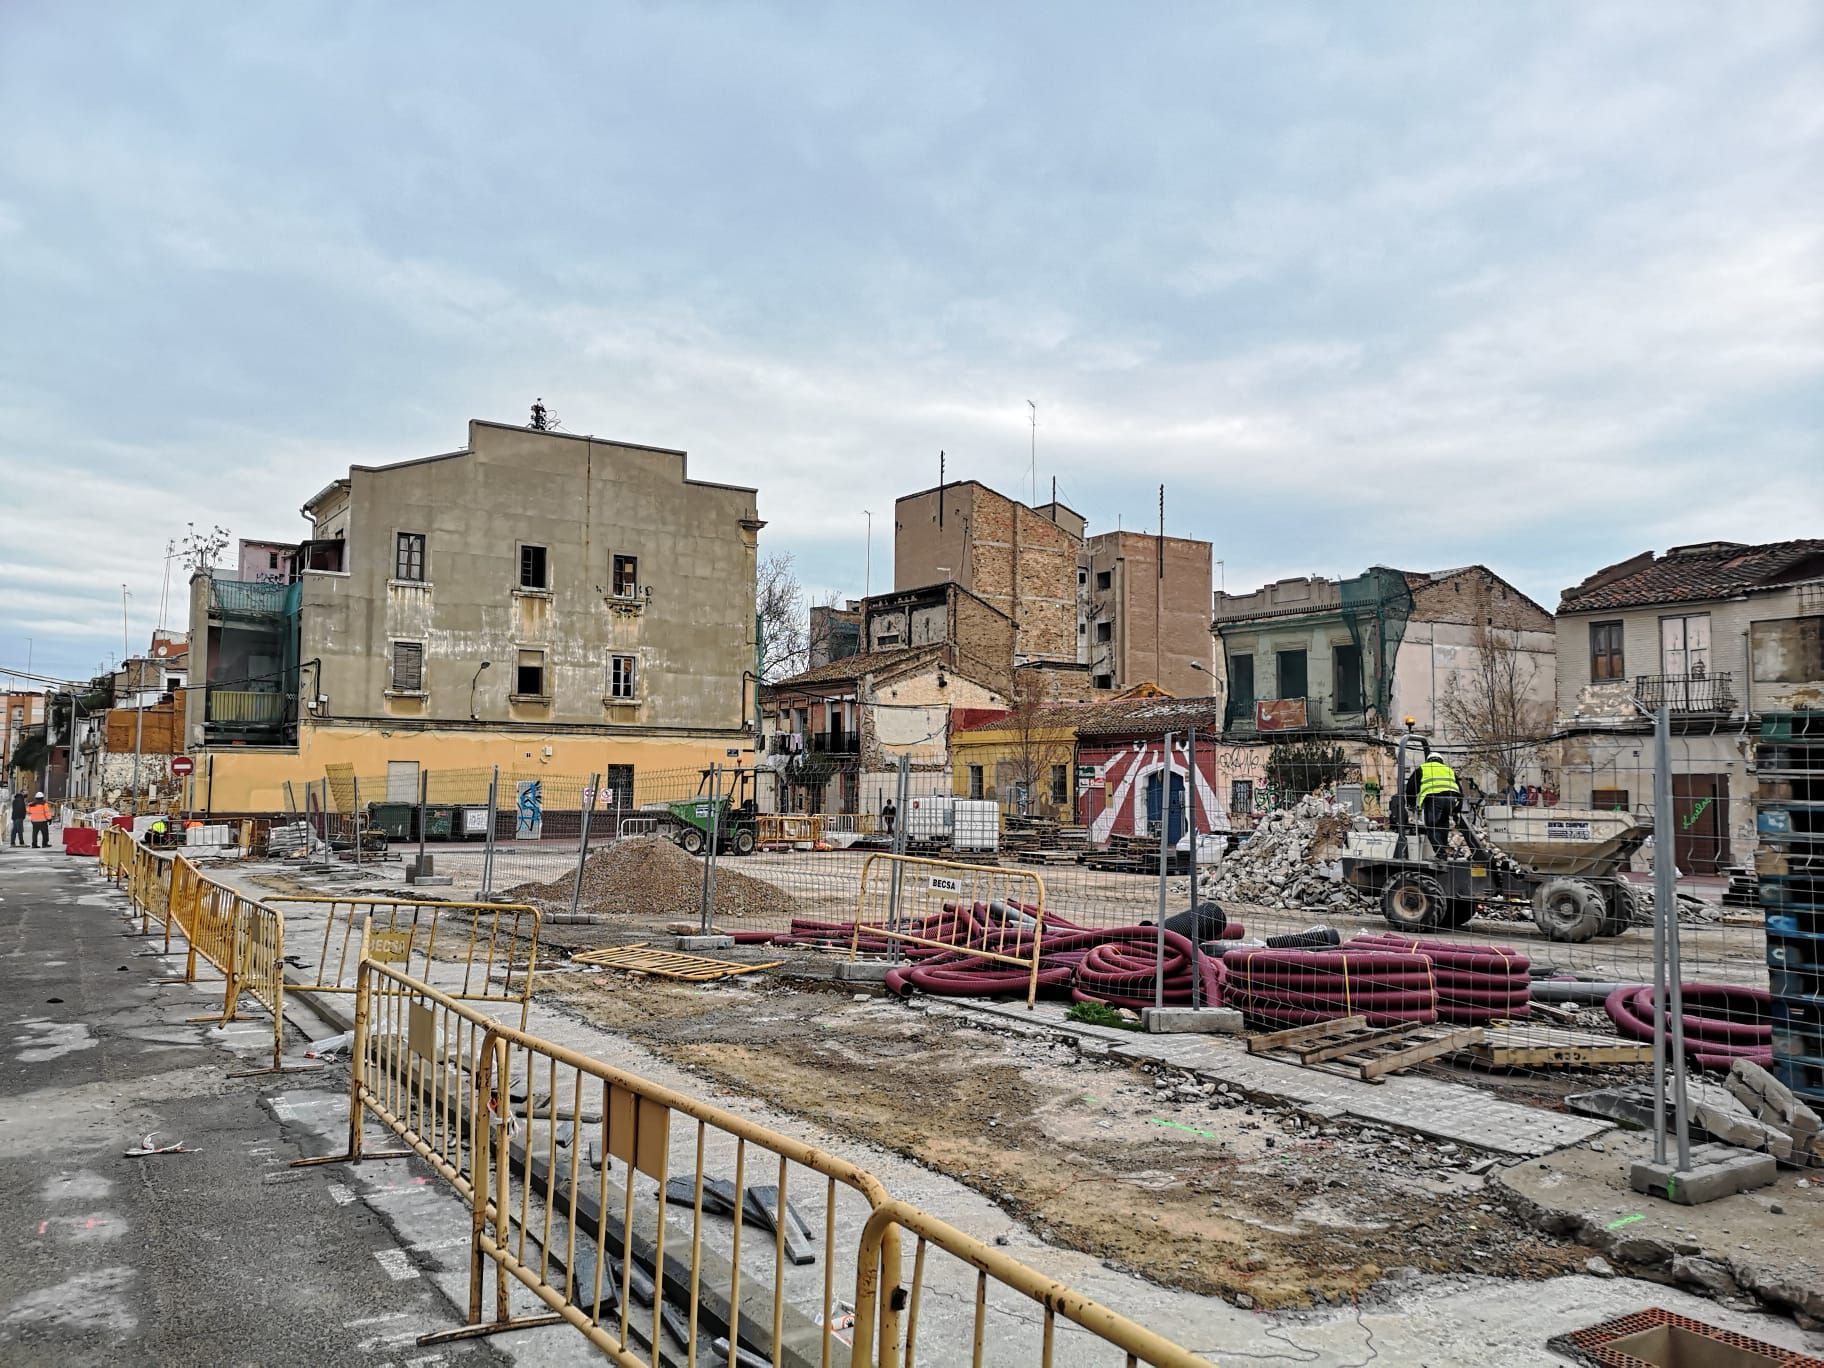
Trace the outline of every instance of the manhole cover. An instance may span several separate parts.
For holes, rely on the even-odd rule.
[[[1599,1368],[1824,1368],[1824,1359],[1775,1346],[1655,1307],[1549,1340],[1548,1347]]]

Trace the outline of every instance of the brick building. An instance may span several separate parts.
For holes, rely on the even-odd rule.
[[[1084,544],[1080,576],[1085,597],[1084,627],[1092,685],[1100,689],[1124,690],[1150,680],[1170,694],[1189,697],[1205,693],[1212,687],[1215,639],[1211,627],[1213,545],[1207,541],[1120,530],[1089,537]]]
[[[1082,661],[1078,576],[1084,526],[1082,517],[1059,503],[1034,509],[971,480],[952,483],[898,498],[895,510],[895,592],[953,582],[1012,619],[1015,660]]]

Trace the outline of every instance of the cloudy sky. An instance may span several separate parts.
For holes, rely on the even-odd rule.
[[[166,544],[194,521],[252,537],[301,535],[300,502],[346,467],[451,450],[471,415],[518,422],[540,394],[569,429],[689,449],[693,475],[759,486],[767,547],[794,552],[809,589],[860,592],[866,508],[875,510],[874,583],[888,579],[893,497],[935,482],[937,463],[1016,493],[1028,476],[1028,399],[1038,403],[1038,474],[1099,529],[1153,524],[1157,484],[1167,484],[1169,531],[1212,539],[1232,590],[1283,574],[1486,562],[1547,604],[1589,570],[1651,546],[1824,534],[1824,9],[1813,3],[1222,5],[485,4],[75,4],[6,0],[0,22],[0,666],[82,676],[121,651],[123,582],[136,650],[158,616]]]

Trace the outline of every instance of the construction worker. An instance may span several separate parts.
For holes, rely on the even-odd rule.
[[[1447,852],[1451,826],[1461,798],[1461,787],[1455,771],[1438,752],[1429,752],[1419,771],[1418,797],[1420,822],[1434,858],[1444,858]]]
[[[32,825],[32,848],[49,848],[50,844],[49,830],[52,817],[52,808],[41,789],[36,793],[27,808],[27,816]]]

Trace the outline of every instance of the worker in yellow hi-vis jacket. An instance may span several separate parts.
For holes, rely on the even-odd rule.
[[[1436,751],[1428,754],[1419,772],[1418,799],[1420,820],[1425,836],[1435,858],[1445,858],[1451,829],[1461,796],[1461,788],[1456,772]]]

